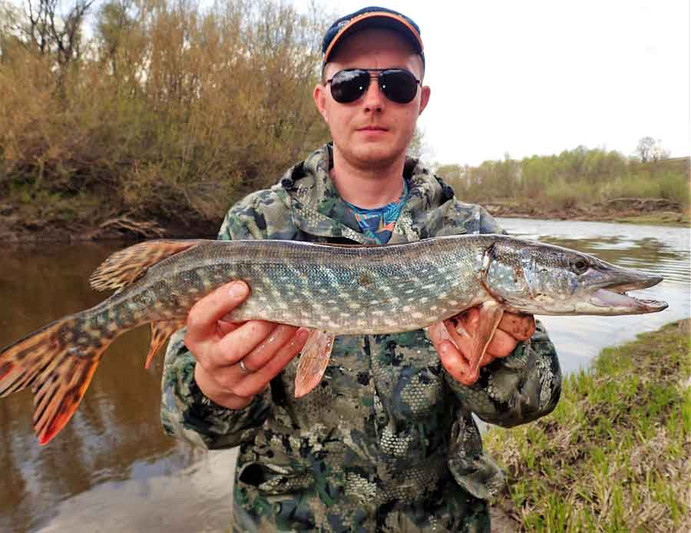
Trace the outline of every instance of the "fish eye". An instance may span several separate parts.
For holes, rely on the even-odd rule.
[[[570,265],[572,271],[577,274],[580,275],[584,273],[588,270],[589,266],[587,260],[581,257],[576,257],[571,260]]]

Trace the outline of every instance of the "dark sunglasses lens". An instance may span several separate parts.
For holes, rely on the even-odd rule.
[[[370,76],[368,72],[360,70],[345,70],[337,73],[331,80],[331,93],[334,100],[340,103],[351,103],[358,99],[366,92],[370,82]]]
[[[382,72],[379,76],[379,84],[382,91],[387,98],[394,102],[403,104],[411,102],[415,97],[417,93],[417,81],[413,74],[404,70],[388,70]]]

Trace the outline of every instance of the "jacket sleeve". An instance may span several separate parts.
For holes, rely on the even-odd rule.
[[[268,418],[272,405],[270,389],[256,396],[248,406],[239,410],[231,410],[218,405],[203,395],[194,380],[195,358],[184,344],[183,340],[185,332],[184,328],[174,334],[169,343],[165,357],[162,382],[161,418],[164,429],[168,434],[181,437],[193,443],[210,449],[229,448],[254,438],[255,431]],[[259,202],[256,195],[249,197],[233,206],[224,219],[218,236],[219,240],[258,239],[266,238],[262,217],[258,214],[257,207]]]
[[[555,348],[541,323],[536,322],[536,331],[531,339],[519,343],[513,353],[506,358],[496,359],[490,364],[481,369],[478,381],[472,386],[464,386],[447,374],[447,382],[460,400],[464,410],[473,412],[484,421],[506,427],[510,427],[531,421],[550,413],[556,407],[561,391],[561,372]]]

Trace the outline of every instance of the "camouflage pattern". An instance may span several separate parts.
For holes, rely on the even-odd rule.
[[[561,374],[554,348],[540,324],[532,339],[519,344],[514,353],[483,368],[478,383],[467,388],[448,376],[424,330],[396,334],[337,337],[324,379],[314,391],[297,401],[292,394],[297,361],[291,362],[264,393],[256,396],[247,408],[235,411],[222,408],[203,396],[193,380],[194,359],[182,342],[183,330],[173,337],[166,354],[163,387],[162,420],[166,431],[211,449],[240,446],[234,491],[234,531],[318,530],[338,531],[489,531],[488,499],[503,484],[503,472],[483,453],[480,433],[471,413],[490,423],[509,426],[531,421],[552,411],[561,391]],[[287,172],[275,187],[251,194],[231,208],[222,224],[219,239],[276,239],[371,244],[374,240],[360,233],[358,223],[342,201],[329,177],[330,149],[327,145]],[[435,236],[468,233],[501,233],[500,227],[483,208],[456,200],[452,189],[411,158],[404,167],[410,186],[410,195],[394,228],[390,243],[408,242]]]

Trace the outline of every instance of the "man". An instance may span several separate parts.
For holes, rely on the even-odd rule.
[[[501,472],[484,454],[472,413],[489,422],[509,426],[532,420],[552,411],[558,399],[562,380],[555,352],[543,329],[529,317],[506,314],[481,363],[480,374],[471,371],[458,327],[472,335],[482,317],[476,308],[429,330],[386,335],[338,336],[334,344],[330,364],[319,387],[303,398],[294,399],[295,360],[309,333],[304,329],[258,321],[234,325],[223,318],[247,297],[252,288],[237,281],[203,298],[190,312],[186,328],[171,341],[166,357],[163,391],[163,420],[166,430],[209,448],[240,447],[234,492],[234,530],[432,531],[490,530],[486,500],[501,481]],[[482,208],[456,201],[450,188],[405,154],[418,118],[430,99],[430,89],[422,84],[425,64],[419,29],[408,17],[380,8],[367,8],[334,22],[323,41],[323,80],[314,90],[315,104],[329,127],[333,141],[288,171],[274,188],[253,193],[230,209],[222,226],[219,239],[287,239],[319,242],[372,244],[399,243],[448,234],[501,232],[497,224]]]

